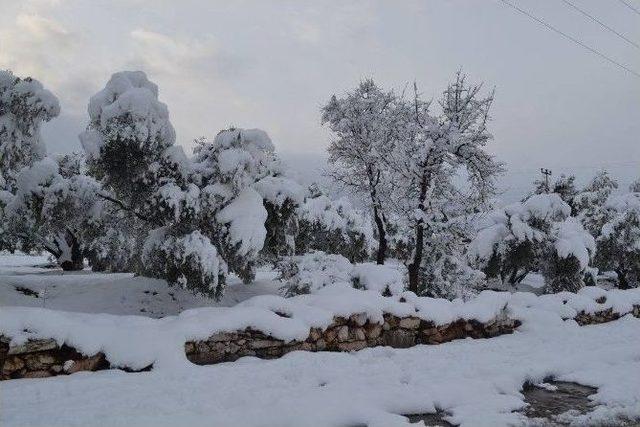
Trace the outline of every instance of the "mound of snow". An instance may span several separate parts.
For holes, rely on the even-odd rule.
[[[361,287],[365,289],[375,291],[381,294],[391,294],[393,295],[401,293],[404,289],[404,274],[399,270],[399,266],[385,265],[380,265],[372,263],[357,263],[353,268],[351,274],[352,281],[357,284],[356,287]]]

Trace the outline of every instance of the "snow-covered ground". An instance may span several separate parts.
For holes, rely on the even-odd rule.
[[[0,254],[0,306],[16,306],[41,307],[58,310],[93,313],[105,313],[123,315],[135,314],[156,317],[175,315],[186,309],[209,306],[232,306],[253,296],[267,294],[276,294],[282,284],[275,280],[277,273],[266,269],[258,271],[256,281],[249,285],[244,285],[236,276],[231,276],[224,297],[219,301],[195,296],[190,292],[178,287],[168,287],[165,281],[141,277],[135,277],[128,273],[93,273],[89,271],[73,272],[65,272],[57,268],[49,268],[47,257],[41,256],[13,255]]]
[[[540,383],[547,377],[598,387],[598,392],[592,396],[595,408],[589,415],[571,417],[574,425],[622,425],[623,420],[640,420],[640,320],[629,316],[608,324],[580,327],[574,322],[561,320],[580,309],[593,309],[595,297],[605,292],[592,287],[579,296],[564,295],[539,297],[529,294],[492,294],[508,300],[523,324],[515,334],[488,339],[461,340],[435,346],[417,346],[409,349],[373,348],[353,353],[293,352],[277,360],[261,360],[247,357],[234,362],[210,366],[198,366],[169,360],[151,372],[129,373],[113,370],[42,379],[0,381],[0,425],[4,427],[21,426],[326,426],[381,426],[408,425],[404,414],[445,411],[450,422],[466,426],[493,426],[520,425],[530,422],[517,411],[525,406],[521,392],[524,382]],[[24,285],[37,292],[39,282],[64,293],[50,295],[46,308],[117,313],[119,296],[130,302],[147,295],[142,289],[154,282],[158,293],[163,289],[163,282],[122,275],[80,273],[62,275],[54,271],[38,271],[4,259],[0,280],[2,305],[39,305],[40,298],[15,293],[15,285]],[[158,335],[138,337],[151,343],[167,336],[179,336],[190,319],[190,334],[212,327],[206,322],[218,322],[213,309],[198,309],[175,318],[157,320],[134,317],[95,316],[95,324],[116,335],[120,324],[123,335],[136,336],[135,328],[152,332],[158,325]],[[17,322],[16,332],[23,330],[23,320],[12,322],[30,311],[39,316],[29,318],[35,331],[54,327],[47,319],[76,320],[72,329],[91,329],[91,316],[32,309],[0,309],[4,329]],[[432,300],[387,303],[395,310],[416,307],[426,316],[444,317],[457,311],[476,316],[500,306],[485,292],[483,302],[462,307]],[[320,322],[318,309],[333,296],[329,288],[319,296],[297,298],[310,306],[293,314],[290,319],[274,315],[268,319],[275,331],[299,321]],[[234,313],[233,322],[245,322],[239,315],[260,308],[290,304],[277,298],[265,296],[245,302],[237,309],[222,309],[219,319]],[[637,293],[609,292],[606,303],[617,309],[639,299]],[[69,332],[68,338],[89,345],[104,338]],[[136,342],[123,347],[113,336],[108,339],[123,354],[135,352]],[[325,309],[349,310],[354,303],[346,299]],[[265,278],[265,293],[275,292],[279,284]],[[124,303],[123,313],[134,313],[142,306]],[[369,307],[377,296],[360,302]],[[80,289],[91,289],[83,298]],[[237,300],[247,295],[236,293]],[[157,342],[156,349],[167,347]]]
[[[129,373],[107,371],[44,379],[4,381],[0,385],[1,426],[283,426],[383,426],[406,425],[406,419],[398,414],[432,412],[437,408],[452,414],[448,421],[465,426],[522,425],[525,421],[516,411],[524,406],[520,390],[524,381],[540,382],[547,376],[599,387],[593,401],[597,406],[591,416],[573,419],[576,425],[599,425],[618,416],[640,417],[640,319],[626,317],[618,321],[597,326],[580,327],[571,322],[551,327],[543,325],[507,336],[484,340],[464,340],[436,346],[420,346],[408,349],[373,348],[350,354],[295,352],[272,362],[248,357],[236,362],[204,367],[194,366],[170,372]]]

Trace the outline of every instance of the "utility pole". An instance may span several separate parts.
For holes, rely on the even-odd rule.
[[[548,169],[544,168],[539,169],[544,176],[545,186],[545,192],[548,193],[550,192],[549,181],[549,176],[553,175],[552,174],[552,171]]]

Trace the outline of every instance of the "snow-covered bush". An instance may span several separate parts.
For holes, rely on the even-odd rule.
[[[575,290],[583,285],[583,277],[595,249],[593,239],[575,218],[570,217],[571,209],[557,193],[535,195],[520,203],[516,203],[489,213],[480,223],[477,235],[470,244],[468,254],[472,261],[482,268],[488,279],[498,280],[501,285],[514,285],[521,282],[529,272],[540,270],[543,274],[548,291]]]
[[[298,233],[295,239],[296,254],[300,255],[312,251],[321,251],[333,254],[339,254],[354,262],[361,262],[368,258],[372,231],[367,218],[360,212],[355,209],[347,199],[343,198],[332,200],[326,195],[318,190],[316,186],[312,186],[308,196],[298,209]]]
[[[548,238],[548,242],[543,252],[540,264],[541,271],[545,281],[545,292],[554,293],[562,291],[577,292],[584,284],[585,273],[588,273],[587,269],[596,249],[594,238],[587,232],[576,218],[570,217],[561,222],[553,223]]]
[[[278,262],[277,267],[280,274],[278,278],[286,284],[281,288],[285,296],[313,293],[327,286],[343,286],[374,291],[386,296],[398,294],[404,290],[403,273],[400,266],[386,265],[380,265],[372,263],[364,263],[352,264],[344,256],[316,251],[304,255],[285,257]]]
[[[405,274],[403,266],[399,265],[395,266],[390,264],[381,265],[369,262],[364,263],[358,263],[354,265],[350,275],[352,284],[355,288],[375,291],[384,296],[396,295],[404,291],[405,286],[405,282],[404,278]]]
[[[226,266],[219,256],[216,248],[209,239],[197,230],[186,235],[167,234],[175,231],[168,227],[153,230],[144,245],[142,259],[146,266],[146,270],[155,277],[161,278],[186,288],[188,287],[199,293],[219,299],[223,294],[225,282]]]
[[[424,243],[425,251],[420,272],[420,280],[417,295],[451,299],[459,298],[466,298],[479,292],[486,284],[485,275],[482,271],[470,265],[465,253],[467,245],[472,235],[466,218],[461,216],[447,221],[434,221]]]
[[[9,71],[0,70],[0,190],[15,191],[16,177],[23,167],[30,166],[35,162],[44,158],[46,154],[46,148],[41,139],[40,130],[42,124],[58,116],[60,109],[58,99],[50,92],[44,88],[40,82],[29,77],[23,79],[15,76]]]
[[[469,255],[472,260],[480,265],[489,279],[498,279],[503,284],[513,285],[521,282],[529,272],[537,270],[551,229],[554,222],[562,221],[570,215],[571,208],[556,193],[535,195],[520,203],[515,203],[489,213],[479,224],[479,229],[477,235],[470,244]]]
[[[319,251],[297,256],[286,257],[278,262],[277,267],[280,274],[278,278],[286,284],[281,288],[285,296],[289,296],[312,293],[324,287],[338,284],[346,286],[350,285],[353,266],[346,258],[340,255],[332,254],[328,254]]]
[[[611,197],[606,204],[607,212],[607,220],[602,228],[601,233],[597,240],[597,249],[595,265],[603,271],[616,271],[619,287],[623,289],[640,286],[640,192],[632,192],[621,196]]]

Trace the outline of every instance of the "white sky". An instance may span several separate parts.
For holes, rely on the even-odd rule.
[[[50,152],[80,151],[77,135],[87,122],[86,107],[89,97],[103,86],[113,72],[125,69],[142,69],[159,85],[161,100],[168,104],[179,142],[189,149],[195,136],[211,136],[229,125],[263,128],[268,131],[282,155],[306,177],[318,176],[314,168],[322,165],[329,134],[320,125],[319,107],[334,93],[339,94],[354,87],[362,77],[371,77],[383,86],[400,90],[415,79],[426,97],[437,96],[460,66],[473,79],[497,87],[491,129],[496,138],[489,148],[510,168],[503,185],[512,195],[526,191],[541,165],[559,172],[576,173],[581,180],[605,166],[625,184],[640,175],[640,80],[546,29],[495,0],[346,1],[72,0],[0,0],[0,68],[9,68],[19,76],[33,75],[58,95],[64,113],[44,129]],[[640,73],[640,51],[568,7],[560,0],[511,0],[517,4]],[[620,32],[640,44],[640,17],[617,0],[570,0]],[[640,8],[640,0],[625,0]]]

